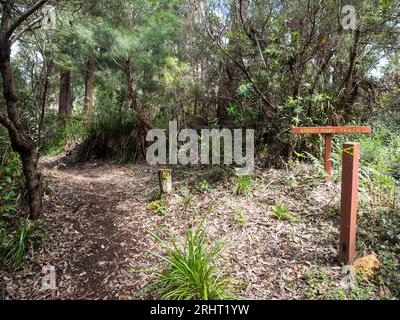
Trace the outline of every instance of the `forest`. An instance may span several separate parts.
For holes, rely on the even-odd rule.
[[[400,296],[400,0],[79,0],[0,0],[0,300],[398,300]],[[347,206],[351,225],[344,232]],[[342,245],[348,233],[350,248]],[[348,259],[342,259],[345,250],[351,251]]]

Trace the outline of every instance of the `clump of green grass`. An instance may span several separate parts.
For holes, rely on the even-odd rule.
[[[289,212],[289,205],[285,203],[277,203],[273,209],[272,209],[274,216],[280,220],[289,221],[301,221],[301,219],[294,215]]]
[[[205,192],[208,191],[209,191],[210,187],[210,186],[207,180],[204,179],[200,181],[200,189]]]
[[[237,206],[234,211],[234,219],[236,222],[242,226],[245,226],[247,223],[248,219],[246,214],[243,209],[239,206]]]
[[[248,175],[240,175],[236,177],[235,188],[235,194],[240,195],[246,195],[250,194],[251,188],[251,177]]]
[[[190,191],[189,187],[187,183],[185,183],[181,185],[178,190],[179,195],[183,196],[182,197],[182,199],[180,202],[180,206],[185,210],[189,207],[192,202],[193,198],[193,196]]]
[[[150,289],[155,290],[156,297],[165,300],[210,300],[233,299],[234,297],[231,292],[231,280],[216,268],[215,262],[218,255],[220,255],[222,244],[220,241],[211,247],[206,239],[205,220],[205,216],[197,227],[191,227],[187,229],[185,241],[180,247],[175,239],[172,242],[172,248],[156,235],[152,233],[152,236],[161,244],[167,248],[168,252],[166,256],[160,256],[160,259],[165,263],[163,271],[157,272],[155,281],[150,285]]]
[[[29,253],[32,258],[34,255],[34,248],[36,243],[44,239],[44,234],[41,221],[32,221],[27,217],[14,229],[3,221],[0,224],[0,264],[10,268],[15,269],[20,266],[24,259]]]

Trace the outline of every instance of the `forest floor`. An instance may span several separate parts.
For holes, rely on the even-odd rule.
[[[54,299],[146,299],[152,297],[146,288],[153,278],[152,270],[160,270],[160,259],[155,255],[164,253],[159,244],[149,233],[154,232],[164,239],[177,235],[183,239],[187,225],[199,221],[208,208],[212,207],[207,219],[207,233],[211,243],[224,238],[224,249],[217,265],[234,279],[239,297],[258,299],[294,299],[321,298],[320,293],[328,289],[339,290],[342,268],[337,260],[340,185],[336,182],[313,178],[311,170],[304,170],[304,166],[295,170],[255,169],[251,184],[250,195],[236,195],[234,191],[234,177],[229,170],[218,167],[183,167],[173,169],[174,193],[157,213],[148,206],[155,197],[158,189],[157,168],[141,163],[123,165],[99,161],[70,165],[61,164],[59,158],[49,157],[43,160],[48,194],[45,196],[44,217],[48,230],[46,245],[40,247],[33,262],[16,272],[0,271],[7,287],[6,298],[19,299],[51,299],[51,293],[41,291],[43,265],[55,266],[57,278],[57,290],[53,294]],[[278,220],[273,213],[273,208],[280,203],[287,204],[291,215],[297,218],[290,221]]]

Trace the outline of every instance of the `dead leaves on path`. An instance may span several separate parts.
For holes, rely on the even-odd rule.
[[[174,173],[175,193],[168,201],[168,207],[164,215],[156,214],[147,207],[158,187],[157,169],[144,164],[119,165],[99,162],[66,167],[58,171],[56,166],[47,169],[46,176],[55,192],[46,196],[44,217],[50,227],[48,243],[36,253],[35,262],[26,264],[24,269],[17,272],[0,271],[0,277],[6,285],[6,298],[21,299],[51,299],[51,294],[40,291],[42,278],[41,269],[43,265],[54,265],[57,273],[57,284],[56,299],[139,299],[150,298],[144,289],[152,278],[151,272],[144,272],[158,267],[158,260],[153,254],[163,254],[162,249],[148,233],[154,232],[165,238],[184,235],[186,226],[194,221],[198,221],[210,205],[215,205],[207,220],[208,235],[212,241],[224,237],[225,249],[221,258],[221,265],[237,282],[241,296],[259,299],[287,299],[304,298],[304,285],[302,270],[313,265],[331,266],[336,265],[337,217],[325,213],[325,208],[338,201],[338,187],[332,182],[316,181],[300,175],[290,183],[288,173],[282,170],[260,170],[256,172],[251,192],[248,196],[235,196],[230,178],[226,176],[210,182],[210,191],[200,192],[196,184],[205,177],[215,177],[211,169],[197,168],[176,169]],[[303,219],[299,222],[281,221],[274,218],[271,210],[277,201],[287,203],[292,213]],[[178,185],[188,183],[191,200],[187,208],[182,206],[183,196],[177,192]],[[234,211],[239,206],[246,215],[246,222],[243,226],[234,219]],[[332,272],[340,275],[340,269],[331,268]]]

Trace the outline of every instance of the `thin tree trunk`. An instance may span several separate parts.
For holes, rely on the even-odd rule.
[[[60,71],[60,80],[59,103],[59,118],[61,126],[65,127],[70,116],[72,109],[72,99],[71,76],[71,71],[67,70]]]
[[[42,186],[41,175],[36,164],[35,147],[33,142],[26,133],[22,123],[18,109],[18,100],[15,91],[10,59],[10,46],[8,41],[0,42],[0,70],[3,81],[3,93],[7,108],[7,112],[8,118],[0,113],[0,122],[7,128],[13,150],[19,153],[22,163],[28,194],[30,213],[31,218],[36,219],[41,215],[42,203]]]
[[[133,79],[131,63],[131,59],[127,58],[124,62],[124,72],[126,77],[127,83],[126,91],[124,99],[124,103],[125,111],[129,110],[131,108],[135,109],[136,105],[136,97],[134,93],[133,86]]]
[[[133,84],[133,80],[132,69],[130,63],[130,59],[127,59],[124,64],[123,73],[124,71],[127,81],[126,96],[130,101],[129,107],[137,114],[139,122],[141,122],[146,131],[154,128],[150,120],[146,118],[139,106],[137,100],[136,95],[134,91]]]
[[[351,111],[352,113],[350,97],[353,92],[355,88],[355,82],[353,81],[356,74],[357,74],[357,70],[355,69],[357,56],[357,52],[361,36],[361,31],[359,29],[355,30],[352,50],[350,50],[349,59],[349,65],[344,82],[342,87],[343,93],[341,98],[339,101],[339,107],[343,112],[344,119],[347,124],[351,119]],[[355,101],[355,96],[353,96],[353,97]]]
[[[38,170],[36,158],[37,158],[37,152],[34,150],[29,150],[31,151],[20,153],[21,157],[24,175],[26,180],[26,186],[28,193],[28,200],[31,218],[35,219],[39,218],[41,214],[42,204],[42,183],[41,174],[39,170]]]
[[[3,94],[7,109],[7,115],[0,112],[0,123],[7,128],[13,150],[19,154],[21,159],[27,187],[30,212],[31,218],[37,218],[41,215],[42,203],[42,183],[40,171],[38,169],[36,159],[36,152],[35,145],[28,135],[22,123],[20,114],[18,110],[18,101],[13,82],[13,77],[11,65],[11,47],[12,43],[11,39],[15,30],[34,13],[40,9],[46,2],[45,0],[39,0],[12,22],[10,21],[12,10],[12,1],[2,1],[2,12],[0,36],[0,71],[2,78]],[[12,40],[15,41],[22,33]]]
[[[84,111],[87,123],[88,122],[90,122],[92,118],[93,114],[93,98],[94,80],[95,64],[93,59],[89,57],[87,64],[86,74],[85,81],[85,94],[84,107]]]

